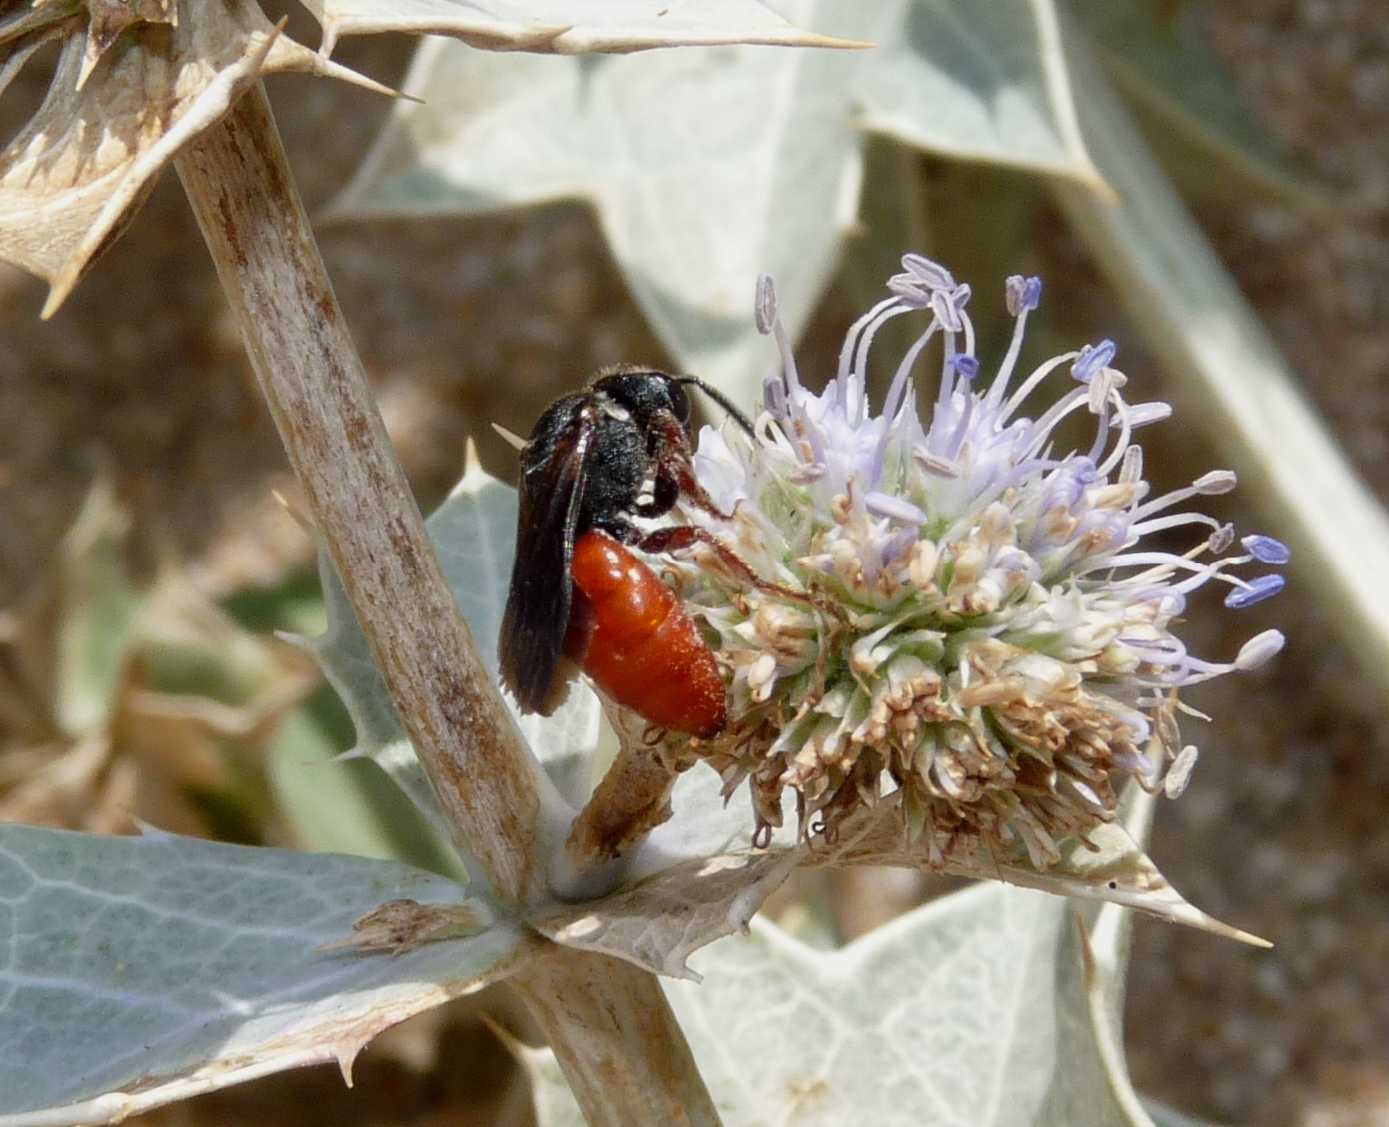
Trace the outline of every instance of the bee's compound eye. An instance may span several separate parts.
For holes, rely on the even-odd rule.
[[[668,394],[670,399],[672,411],[682,424],[688,424],[691,418],[692,410],[690,400],[681,384],[672,380],[667,383]]]

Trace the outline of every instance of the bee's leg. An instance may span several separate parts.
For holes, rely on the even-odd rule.
[[[699,482],[694,472],[688,435],[676,416],[664,411],[654,419],[652,424],[657,436],[655,455],[656,467],[653,511],[641,515],[659,515],[671,509],[678,498],[682,497],[700,509],[725,521],[733,519],[733,515],[722,511]]]
[[[803,603],[820,610],[828,610],[835,618],[843,618],[843,612],[832,603],[825,603],[812,592],[802,591],[764,579],[733,551],[707,530],[688,525],[678,525],[639,534],[639,538],[627,542],[643,551],[650,553],[674,553],[702,543],[714,552],[723,566],[743,583],[784,599]]]
[[[714,551],[725,568],[747,584],[759,585],[763,583],[750,566],[711,533],[703,529],[688,525],[678,525],[658,529],[645,533],[633,544],[643,551],[654,554],[667,554],[689,549],[698,544],[704,544]]]

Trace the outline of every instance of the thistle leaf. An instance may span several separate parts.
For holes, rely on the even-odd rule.
[[[1094,189],[1100,182],[1076,132],[1052,7],[1048,0],[1011,0],[982,6],[871,0],[852,5],[807,1],[778,5],[795,22],[880,46],[863,52],[774,52],[752,47],[579,60],[483,55],[441,40],[422,45],[404,87],[422,102],[400,103],[361,170],[331,209],[338,218],[482,213],[574,197],[591,201],[635,299],[679,365],[712,380],[741,402],[749,398],[762,347],[748,316],[756,279],[764,271],[781,279],[780,312],[792,336],[802,329],[836,269],[842,238],[855,227],[865,128],[947,156],[998,162],[1071,178]]]
[[[478,644],[485,665],[495,677],[497,642],[515,548],[516,525],[516,491],[486,474],[474,460],[461,482],[427,522],[427,528],[437,547],[446,578]],[[357,741],[350,756],[371,758],[401,786],[430,825],[441,850],[447,853],[448,827],[421,766],[402,729],[383,681],[338,576],[324,555],[320,564],[328,622],[327,632],[307,643],[345,704],[353,722]],[[575,685],[564,703],[549,717],[516,714],[517,723],[563,798],[577,805],[587,793],[592,753],[597,744],[601,713],[596,696],[583,685]]]
[[[0,1062],[0,1126],[104,1123],[181,1098],[305,1064],[336,1060],[347,1079],[356,1054],[377,1032],[505,974],[524,949],[519,928],[501,920],[491,904],[448,880],[394,863],[217,844],[159,833],[136,838],[110,838],[14,825],[0,826],[0,917],[7,921],[0,962],[0,1017],[10,1045]],[[366,954],[346,948],[356,922],[390,901],[407,900],[447,909],[455,937],[466,911],[469,935],[424,943],[397,955]]]
[[[687,957],[713,941],[747,929],[760,906],[795,867],[796,858],[790,853],[752,852],[688,860],[592,903],[556,905],[533,914],[528,922],[557,943],[612,955],[659,974],[698,981],[701,977],[688,967]]]
[[[839,865],[874,864],[898,865],[934,869],[979,880],[993,880],[1082,900],[1123,905],[1171,922],[1183,924],[1258,947],[1270,947],[1270,942],[1212,918],[1186,901],[1169,883],[1129,832],[1117,824],[1102,825],[1090,833],[1090,846],[1074,841],[1067,844],[1058,864],[1043,870],[1009,859],[994,857],[971,841],[945,853],[941,861],[932,861],[925,845],[910,845],[905,841],[898,810],[888,807],[878,810],[857,836],[846,831],[847,844],[837,852],[831,851],[823,863]]]
[[[1148,1123],[1146,1118],[1115,1115],[1116,1102],[1107,1097],[1108,1076],[1076,1071],[1074,1056],[1095,1039],[1078,970],[1068,975],[1063,968],[1079,965],[1074,925],[1064,901],[995,885],[972,888],[919,908],[842,949],[828,952],[807,946],[769,922],[754,921],[750,936],[728,938],[694,957],[703,983],[671,982],[665,987],[707,1083],[719,1095],[723,1123],[735,1127],[783,1121],[792,1108],[795,1122],[808,1127],[866,1121],[889,1127],[925,1124],[1017,1125],[1093,1127]],[[541,1051],[525,1055],[542,1127],[572,1123],[562,1076]],[[1071,1118],[1057,1118],[1053,1106],[1077,1109]]]
[[[341,747],[352,738],[350,725],[332,692],[326,688],[284,718],[268,751],[268,768],[278,807],[293,825],[296,845],[311,850],[402,861],[430,871],[462,875],[450,845],[419,813],[404,793],[376,766],[365,760],[340,760]]]
[[[0,20],[0,92],[47,42],[60,41],[58,62],[46,98],[27,124],[0,153],[0,258],[19,265],[51,283],[43,317],[56,311],[100,251],[120,235],[152,188],[158,174],[182,148],[223,116],[243,90],[265,73],[295,71],[348,80],[383,93],[389,90],[328,59],[339,34],[391,31],[452,33],[479,47],[549,52],[626,51],[683,44],[747,41],[793,45],[850,46],[796,29],[754,0],[718,0],[714,3],[621,3],[611,0],[464,3],[459,0],[305,0],[324,27],[324,47],[317,53],[279,34],[255,0],[26,0]]]
[[[537,0],[302,0],[323,26],[323,53],[330,54],[339,36],[390,31],[451,36],[473,47],[564,54],[595,52],[622,53],[659,47],[745,43],[786,46],[849,47],[861,45],[797,28],[756,0]]]
[[[1147,136],[1184,192],[1215,195],[1230,201],[1243,201],[1245,189],[1252,188],[1305,210],[1329,210],[1333,196],[1294,165],[1285,149],[1259,122],[1234,78],[1208,40],[1201,22],[1204,13],[1199,5],[1171,5],[1155,0],[1133,0],[1125,4],[1075,4],[1069,10],[1096,44],[1096,52],[1112,79],[1142,118]]]
[[[877,5],[876,22],[865,29],[882,47],[880,57],[861,66],[855,86],[865,128],[915,148],[956,159],[985,161],[1063,177],[1107,196],[1108,190],[1087,151],[1078,124],[1055,9],[1051,0],[1016,0],[980,5],[939,0]]]
[[[838,848],[820,842],[796,844],[791,834],[782,833],[767,850],[752,849],[745,832],[732,840],[724,853],[679,857],[647,843],[667,864],[655,869],[649,855],[640,854],[623,886],[602,899],[539,910],[531,922],[554,941],[622,958],[657,973],[694,978],[685,960],[700,947],[746,927],[763,902],[795,868],[883,865],[922,869],[1048,892],[1057,897],[1132,908],[1172,923],[1179,923],[1256,946],[1271,946],[1267,941],[1212,918],[1189,903],[1167,881],[1127,830],[1118,825],[1106,826],[1091,834],[1094,851],[1074,842],[1052,869],[1034,869],[1021,860],[998,860],[974,844],[963,844],[934,859],[924,844],[907,845],[899,807],[887,801],[855,823],[846,824]],[[674,796],[672,826],[685,819],[711,826],[720,824],[713,803],[721,802],[714,787],[705,792],[692,788]]]
[[[869,1121],[887,1127],[927,1124],[1030,1125],[1034,1127],[1147,1127],[1152,1123],[1128,1080],[1118,1033],[1132,915],[1115,904],[1069,908],[1063,900],[996,884],[969,889],[927,904],[837,951],[815,950],[764,920],[753,920],[750,936],[728,938],[699,953],[693,961],[704,982],[667,982],[667,993],[728,1127],[794,1120],[807,1126]],[[519,1056],[531,1079],[540,1127],[568,1127],[583,1122],[550,1050],[527,1049]],[[1124,826],[1138,840],[1145,838],[1154,800],[1135,789],[1121,807]]]

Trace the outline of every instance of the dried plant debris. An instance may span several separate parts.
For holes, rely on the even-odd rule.
[[[321,946],[320,951],[340,950],[402,954],[427,943],[477,934],[495,922],[495,914],[483,901],[443,904],[424,904],[411,898],[399,898],[384,903],[354,920],[350,937]]]
[[[58,57],[48,92],[36,113],[0,153],[0,256],[48,280],[51,288],[44,315],[56,310],[99,252],[120,234],[153,186],[156,176],[188,142],[223,116],[243,90],[264,73],[289,70],[362,81],[350,71],[281,35],[252,0],[146,2],[133,9],[121,3],[45,3],[35,0],[0,20],[0,94],[44,45],[57,43]]]
[[[22,600],[0,614],[0,705],[8,733],[0,754],[0,819],[103,832],[130,832],[141,821],[188,833],[260,837],[269,807],[261,755],[283,717],[319,680],[312,662],[291,645],[250,634],[173,573],[146,589],[138,588],[124,567],[124,536],[128,521],[104,480],[97,481],[54,562]]]
[[[537,17],[534,5],[417,0],[408,4],[360,1],[307,4],[324,25],[324,48],[316,52],[279,33],[255,0],[28,0],[0,18],[0,94],[45,44],[58,44],[58,58],[46,98],[27,124],[0,153],[0,257],[45,278],[51,287],[43,315],[55,312],[97,255],[120,234],[153,186],[156,177],[184,146],[220,119],[241,93],[264,74],[289,70],[342,79],[388,93],[385,88],[330,60],[328,53],[339,33],[397,31],[451,33],[483,47],[555,51],[624,50],[681,44],[738,41],[834,46],[836,41],[801,33],[753,0],[722,0],[714,6],[588,3],[548,7]]]

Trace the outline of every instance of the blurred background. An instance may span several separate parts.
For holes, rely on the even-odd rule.
[[[137,817],[169,829],[243,842],[323,845],[289,768],[347,743],[349,731],[310,663],[270,631],[318,629],[313,541],[292,517],[296,490],[180,187],[168,174],[130,228],[50,323],[37,321],[45,287],[16,269],[0,265],[0,418],[6,420],[0,463],[0,819],[127,833]],[[1193,784],[1181,801],[1161,806],[1151,852],[1171,881],[1206,912],[1276,941],[1267,953],[1161,923],[1138,920],[1125,1024],[1136,1087],[1184,1111],[1221,1122],[1328,1127],[1389,1123],[1389,745],[1381,695],[1335,640],[1311,570],[1294,571],[1283,597],[1243,616],[1194,616],[1185,633],[1196,653],[1229,656],[1249,634],[1276,624],[1291,642],[1272,667],[1196,690],[1190,701],[1215,716]],[[1389,487],[1389,21],[1377,0],[1228,0],[1195,5],[1211,42],[1255,116],[1331,203],[1314,209],[1220,176],[1183,178],[1188,202],[1362,475],[1381,498]],[[319,240],[405,467],[426,510],[458,477],[469,436],[493,475],[514,480],[515,454],[491,432],[492,421],[524,434],[548,400],[613,361],[671,364],[628,295],[590,210],[575,203],[486,217],[322,225]],[[921,250],[992,296],[1002,237],[1015,270],[1044,276],[1049,296],[1033,323],[1058,350],[1107,335],[1121,343],[1121,364],[1149,398],[1172,399],[1179,422],[1144,435],[1156,486],[1175,486],[1222,462],[1157,364],[1039,184],[1016,173],[915,155],[926,198]],[[481,1013],[515,1027],[520,1015],[496,989],[393,1030],[362,1055],[349,1093],[334,1068],[295,1071],[132,1120],[153,1125],[527,1123],[525,1085]],[[284,76],[269,89],[306,203],[320,211],[354,173],[391,108],[386,100],[339,84]],[[840,931],[856,935],[937,889],[916,876],[836,876]],[[800,347],[803,373],[828,373],[862,292],[849,270],[819,307]],[[373,36],[342,43],[336,58],[388,84],[402,80],[413,41]],[[42,75],[23,73],[2,107],[7,134],[43,94]],[[977,202],[1004,192],[1026,203],[1003,234]],[[1245,529],[1279,533],[1234,494],[1220,513]],[[289,32],[314,43],[315,29],[296,7]],[[390,821],[362,830],[389,843]]]

